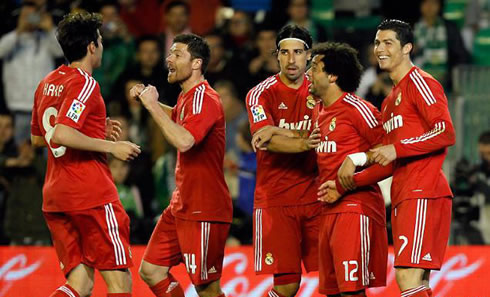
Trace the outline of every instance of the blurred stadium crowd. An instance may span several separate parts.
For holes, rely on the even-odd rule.
[[[175,151],[165,141],[158,128],[144,108],[129,99],[128,92],[137,82],[156,86],[164,103],[174,105],[180,90],[179,86],[168,84],[164,59],[174,37],[179,34],[191,32],[204,36],[212,50],[206,78],[221,96],[226,118],[226,141],[225,174],[234,202],[234,218],[229,241],[229,245],[252,244],[252,215],[256,165],[244,102],[247,91],[261,81],[279,71],[275,50],[276,33],[284,24],[293,23],[306,27],[311,33],[315,43],[332,40],[346,42],[358,49],[365,71],[357,93],[379,107],[392,86],[389,76],[378,69],[371,47],[377,26],[383,18],[397,18],[413,23],[415,35],[414,62],[443,83],[452,107],[464,96],[457,72],[462,67],[490,68],[490,0],[423,0],[411,1],[361,0],[191,0],[184,1],[156,0],[71,1],[64,0],[5,0],[0,3],[0,16],[4,25],[0,27],[0,180],[0,245],[50,245],[50,239],[41,211],[43,182],[46,163],[46,152],[33,150],[29,142],[33,95],[38,83],[46,74],[65,61],[55,37],[56,25],[67,12],[79,10],[102,13],[103,21],[102,33],[104,48],[102,66],[92,74],[100,85],[110,118],[121,121],[123,128],[122,137],[141,145],[143,152],[137,159],[129,163],[110,158],[110,167],[122,202],[132,220],[132,244],[145,244],[159,215],[168,204],[174,185]],[[468,125],[458,125],[459,117],[455,122],[459,138],[464,133],[474,151],[452,155],[452,162],[446,168],[455,196],[451,244],[490,244],[490,121],[480,122],[468,132]],[[473,117],[471,112],[464,112],[464,119]]]

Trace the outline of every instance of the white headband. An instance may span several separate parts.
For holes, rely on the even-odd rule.
[[[292,40],[297,41],[298,41],[304,44],[307,49],[309,49],[309,48],[308,44],[304,41],[298,38],[288,37],[290,38],[285,38],[279,41],[278,46],[279,48],[280,46],[280,44],[284,41]]]

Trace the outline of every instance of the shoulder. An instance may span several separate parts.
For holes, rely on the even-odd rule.
[[[436,101],[436,97],[439,93],[444,92],[441,84],[434,78],[426,72],[418,68],[416,68],[409,74],[410,78],[407,84],[408,91],[415,95],[420,95],[428,105],[433,105]]]
[[[266,79],[260,83],[258,84],[249,91],[247,95],[247,102],[246,102],[249,106],[254,105],[258,103],[258,98],[265,94],[268,94],[270,90],[273,90],[277,85],[278,79],[275,75]]]
[[[218,93],[211,87],[207,84],[201,84],[188,94],[188,104],[192,104],[192,114],[199,114],[203,111],[203,106],[206,106],[206,108],[210,108],[214,110],[216,108],[220,108],[221,104],[220,98]]]
[[[377,116],[379,112],[371,103],[353,94],[349,93],[342,99],[344,106],[352,113],[348,113],[357,119],[359,119],[363,122],[367,123],[370,128],[375,128],[378,124]]]

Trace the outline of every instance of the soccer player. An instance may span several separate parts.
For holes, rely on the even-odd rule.
[[[385,133],[382,146],[371,150],[367,156],[362,153],[354,158],[346,158],[339,172],[340,183],[346,190],[358,186],[353,175],[356,166],[368,163],[377,163],[393,171],[393,179],[391,191],[392,207],[392,222],[395,257],[396,278],[403,297],[412,296],[421,297],[433,295],[429,285],[430,270],[440,270],[442,264],[450,230],[452,199],[452,193],[442,170],[442,165],[447,153],[447,147],[455,144],[455,135],[448,107],[447,99],[441,84],[430,75],[412,64],[410,56],[413,46],[413,34],[409,24],[399,20],[385,20],[379,25],[375,40],[374,52],[378,60],[380,68],[388,72],[395,86],[383,102],[382,109],[382,122]],[[379,171],[379,166],[373,168],[372,175]]]
[[[298,290],[301,281],[302,261],[307,271],[318,270],[318,238],[320,215],[320,207],[316,193],[317,188],[316,179],[318,173],[314,151],[303,151],[313,148],[314,144],[308,141],[308,136],[313,126],[311,119],[316,100],[308,94],[309,83],[305,74],[312,44],[312,38],[308,31],[295,25],[288,25],[281,29],[276,39],[277,53],[280,69],[279,73],[268,78],[249,91],[246,102],[252,134],[255,142],[279,129],[292,137],[273,135],[257,153],[257,177],[254,201],[254,240],[255,270],[257,274],[274,274],[274,287],[267,295],[273,297],[294,296]]]
[[[67,280],[66,284],[58,288],[50,297],[78,297],[91,296],[94,280],[94,269],[98,269],[107,285],[108,297],[130,297],[132,282],[128,268],[132,266],[131,253],[129,245],[129,219],[120,202],[107,162],[106,153],[110,153],[120,160],[131,160],[140,153],[139,146],[129,142],[110,141],[105,139],[117,140],[120,132],[119,123],[106,118],[106,110],[98,83],[90,76],[94,69],[100,66],[103,49],[102,40],[99,30],[102,24],[100,14],[74,13],[65,16],[58,26],[57,37],[66,58],[70,64],[61,66],[47,75],[40,83],[35,93],[31,127],[31,140],[34,146],[45,146],[49,147],[47,172],[43,189],[43,211],[60,263],[61,268]]]
[[[146,249],[140,269],[140,275],[157,297],[184,297],[184,291],[169,271],[171,267],[183,262],[199,296],[204,297],[224,297],[220,284],[225,244],[232,219],[232,209],[231,198],[224,179],[223,167],[225,144],[225,122],[223,109],[218,93],[210,87],[204,76],[210,55],[209,47],[202,37],[191,34],[182,34],[175,38],[167,58],[168,82],[180,84],[182,91],[174,108],[158,103],[159,94],[153,86],[136,85],[131,91],[132,97],[139,98],[156,122],[165,137],[178,151],[176,171],[176,187],[169,207],[163,211]]]

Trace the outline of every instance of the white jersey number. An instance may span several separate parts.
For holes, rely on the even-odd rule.
[[[66,147],[62,146],[60,146],[56,148],[51,147],[50,142],[54,132],[54,127],[51,125],[50,120],[51,116],[56,118],[58,114],[58,110],[54,107],[50,107],[45,110],[42,120],[43,124],[43,127],[46,132],[44,136],[45,139],[47,143],[55,158],[58,158],[64,155],[66,151]]]
[[[352,261],[344,261],[342,262],[344,266],[345,276],[345,281],[356,281],[358,280],[358,276],[357,278],[356,274],[358,270],[358,262],[354,260],[350,260]],[[349,265],[354,266],[351,270],[350,268],[350,274],[349,271]]]

